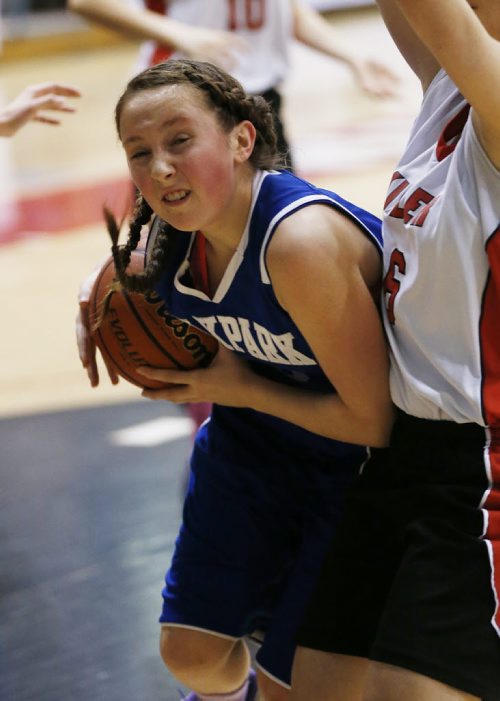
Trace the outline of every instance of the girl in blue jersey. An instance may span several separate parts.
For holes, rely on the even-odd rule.
[[[141,194],[125,246],[117,245],[118,232],[111,226],[115,262],[121,283],[126,289],[160,294],[170,312],[212,333],[221,344],[211,367],[187,372],[143,368],[144,376],[169,383],[164,389],[142,392],[151,399],[178,402],[213,402],[212,416],[198,431],[191,460],[191,478],[181,527],[163,593],[161,652],[166,665],[180,681],[194,690],[187,699],[254,700],[256,682],[244,636],[265,622],[265,637],[257,655],[259,689],[263,699],[287,699],[297,629],[337,521],[345,492],[366,457],[365,445],[383,446],[393,417],[388,391],[386,347],[375,301],[380,283],[380,221],[338,196],[280,170],[271,112],[263,98],[247,96],[236,80],[210,64],[185,60],[173,60],[148,69],[131,80],[116,107],[116,123],[135,185]],[[150,224],[146,269],[143,275],[127,275],[126,268],[144,225]],[[90,347],[81,358],[96,378],[95,349]]]

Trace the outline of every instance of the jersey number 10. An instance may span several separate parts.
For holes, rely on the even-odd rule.
[[[264,25],[265,19],[265,6],[266,0],[246,0],[242,3],[237,0],[228,0],[229,6],[229,24],[228,29],[232,31],[243,29],[255,30],[259,29]],[[240,6],[244,4],[244,9]]]

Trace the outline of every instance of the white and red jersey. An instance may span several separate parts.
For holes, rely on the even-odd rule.
[[[459,423],[473,422],[490,427],[500,422],[500,174],[489,160],[476,135],[469,106],[447,75],[440,71],[426,92],[420,113],[414,124],[407,147],[393,176],[384,209],[384,320],[391,351],[391,392],[395,404],[407,413],[420,418],[452,420]]]
[[[257,94],[278,86],[285,78],[289,68],[289,56],[290,42],[293,36],[293,14],[290,0],[144,0],[143,5],[149,9],[163,14],[188,25],[234,32],[247,40],[249,49],[238,54],[236,63],[231,69],[232,75],[238,79],[248,93]],[[172,56],[167,47],[160,47],[153,42],[145,42],[141,54],[141,69]]]

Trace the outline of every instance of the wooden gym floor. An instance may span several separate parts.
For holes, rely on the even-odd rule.
[[[0,296],[3,300],[0,363],[0,694],[2,701],[111,701],[179,698],[178,686],[159,662],[157,643],[161,585],[178,526],[191,426],[180,408],[143,401],[137,389],[124,383],[111,388],[104,377],[100,387],[91,391],[78,360],[74,338],[77,284],[109,249],[99,217],[103,200],[121,212],[129,188],[125,164],[114,130],[112,113],[115,101],[135,67],[136,45],[114,41],[78,43],[54,54],[34,48],[0,62],[0,91],[5,102],[28,84],[53,79],[73,83],[84,92],[76,114],[65,116],[60,128],[30,124],[12,140],[0,140]],[[399,97],[382,102],[360,95],[346,69],[298,46],[293,48],[293,71],[284,91],[289,135],[300,174],[380,214],[386,187],[418,106],[419,88],[394,48],[375,10],[365,9],[331,15],[357,46],[370,49],[402,75]]]

